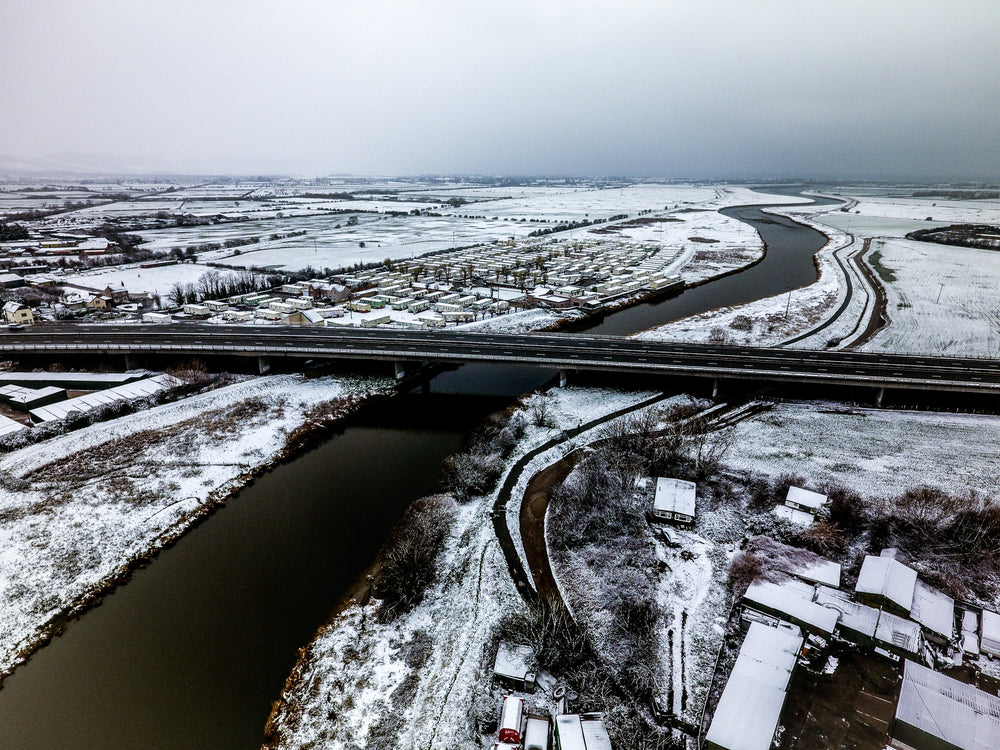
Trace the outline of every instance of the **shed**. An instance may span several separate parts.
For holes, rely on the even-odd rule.
[[[524,739],[524,750],[549,750],[550,744],[549,736],[550,734],[550,721],[548,717],[529,713],[526,717]]]
[[[993,750],[1000,745],[1000,698],[946,676],[908,659],[904,666],[903,680],[891,731],[892,737],[918,750]]]
[[[835,588],[840,587],[841,565],[817,555],[810,561],[787,560],[784,567],[786,572],[811,583],[822,584]]]
[[[838,628],[842,637],[861,645],[869,646],[873,644],[879,618],[879,610],[860,603],[850,600],[844,592],[824,586],[817,586],[816,603],[835,610],[840,613]]]
[[[905,656],[919,654],[922,646],[921,630],[919,624],[884,610],[879,613],[879,618],[875,634],[875,640],[878,645],[883,646],[889,650]]]
[[[779,584],[757,578],[750,586],[744,596],[744,601],[755,608],[777,616],[801,627],[809,632],[829,637],[835,630],[839,617],[839,612],[812,602],[812,587],[800,582],[788,580]]]
[[[909,614],[913,602],[914,592],[917,576],[916,571],[892,558],[868,555],[864,559],[855,590],[859,599],[873,606],[889,607],[904,615]]]
[[[789,681],[802,645],[802,639],[785,631],[757,623],[752,623],[718,704],[706,737],[706,746],[715,750],[766,750],[770,748],[783,706]]]
[[[659,477],[657,481],[655,493],[654,505],[651,515],[656,520],[676,521],[682,523],[694,523],[696,511],[696,485],[692,482],[679,479]]]
[[[995,656],[1000,656],[1000,614],[987,610],[983,610],[982,614],[981,641],[981,650],[985,653]]]
[[[911,619],[919,623],[927,632],[928,637],[941,645],[946,645],[954,635],[954,628],[955,606],[952,598],[917,579],[915,584],[913,600],[909,615]]]
[[[519,690],[533,692],[535,684],[535,673],[532,667],[534,660],[534,653],[531,646],[501,642],[498,647],[494,668],[494,677],[499,681]]]
[[[785,504],[787,507],[807,512],[815,515],[821,507],[827,503],[827,496],[823,494],[811,491],[795,486],[790,486],[786,495]]]

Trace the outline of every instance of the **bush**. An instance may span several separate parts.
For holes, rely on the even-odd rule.
[[[829,520],[849,534],[855,535],[864,529],[868,521],[868,512],[865,502],[859,494],[851,490],[841,487],[828,487],[823,488],[829,499]]]
[[[435,580],[437,573],[437,557],[442,549],[455,512],[454,502],[450,497],[438,495],[423,498],[414,502],[394,529],[389,539],[380,551],[378,561],[379,575],[373,593],[381,602],[378,612],[380,619],[389,620],[409,610],[421,601],[428,586]]]
[[[783,503],[790,487],[795,486],[805,488],[808,481],[802,476],[790,473],[783,473],[777,477],[774,483],[774,498],[777,503]]]

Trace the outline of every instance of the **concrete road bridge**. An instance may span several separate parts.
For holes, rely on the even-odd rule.
[[[826,351],[658,342],[570,333],[501,334],[459,331],[416,331],[385,329],[225,326],[194,324],[142,325],[82,325],[56,324],[36,326],[0,334],[0,355],[123,355],[130,365],[139,363],[144,355],[210,358],[214,356],[257,357],[261,372],[269,370],[271,360],[383,360],[395,364],[396,377],[402,377],[408,363],[474,363],[532,365],[560,371],[598,371],[707,378],[718,381],[731,379],[866,387],[984,393],[1000,393],[1000,360],[918,355],[901,355],[846,351]]]

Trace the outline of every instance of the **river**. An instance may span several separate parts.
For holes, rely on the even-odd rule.
[[[362,410],[339,434],[263,476],[177,542],[41,650],[6,680],[0,692],[0,747],[21,750],[75,748],[167,750],[257,750],[266,717],[296,659],[297,649],[308,643],[346,589],[370,561],[390,528],[411,501],[433,490],[441,460],[458,449],[465,434],[479,419],[550,379],[551,371],[468,365],[435,377],[429,394],[411,394]],[[736,208],[725,212],[755,224],[768,246],[766,260],[750,269],[687,291],[677,297],[616,312],[574,330],[622,335],[709,309],[780,293],[815,280],[812,255],[826,239],[814,230],[761,214],[757,208]]]

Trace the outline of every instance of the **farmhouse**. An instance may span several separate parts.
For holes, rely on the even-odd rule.
[[[696,513],[696,486],[693,482],[677,479],[659,477],[657,481],[653,509],[651,515],[654,520],[673,521],[685,524],[690,524],[694,522]]]
[[[4,319],[7,324],[29,324],[34,323],[34,316],[32,310],[27,306],[22,303],[14,301],[9,301],[4,304],[3,309]]]
[[[993,750],[1000,741],[1000,698],[941,674],[908,659],[904,666],[903,680],[891,732],[894,747],[908,747],[917,750]]]

